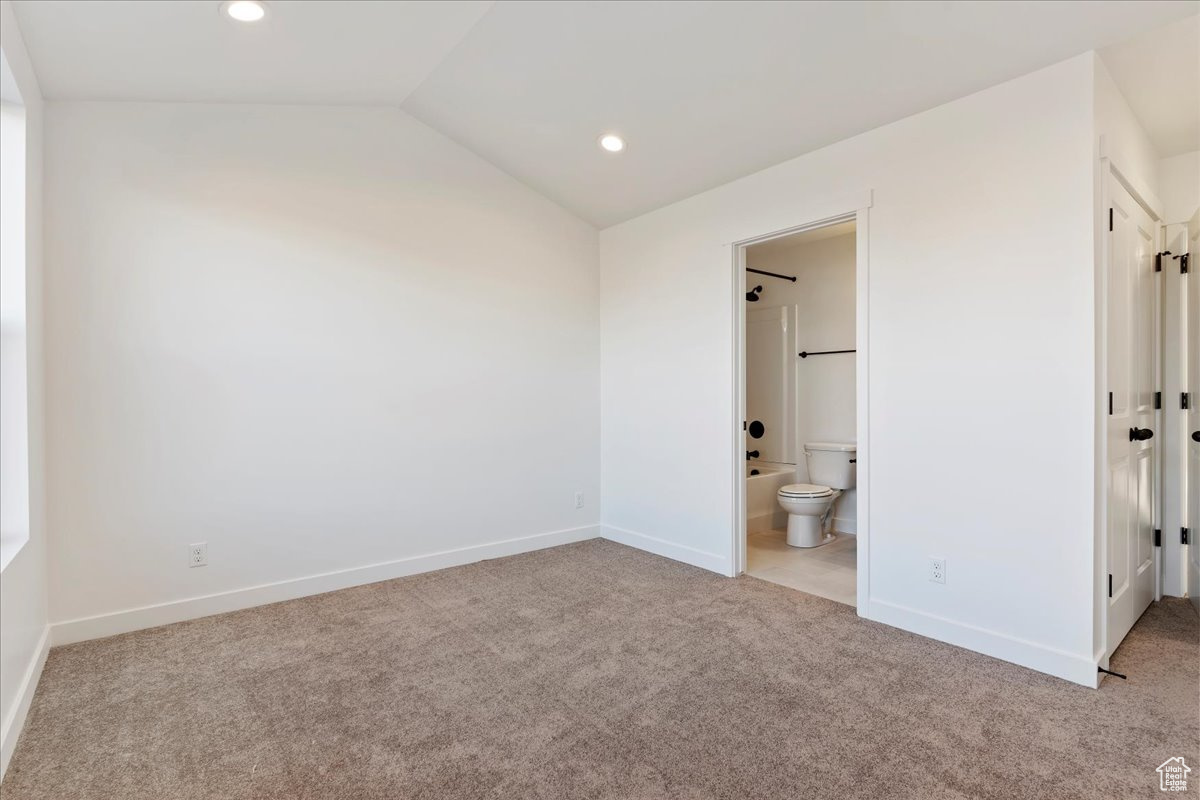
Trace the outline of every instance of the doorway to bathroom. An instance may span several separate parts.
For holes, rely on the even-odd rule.
[[[735,550],[738,572],[859,608],[860,615],[866,612],[866,541],[865,398],[865,258],[866,208],[858,211],[738,243],[734,247],[737,365],[740,484],[736,500]]]

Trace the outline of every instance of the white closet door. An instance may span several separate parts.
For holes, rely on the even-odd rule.
[[[1108,176],[1112,221],[1108,253],[1108,370],[1110,402],[1108,421],[1108,582],[1107,646],[1110,655],[1154,598],[1154,554],[1153,539],[1157,458],[1154,399],[1158,343],[1156,322],[1157,284],[1154,270],[1155,228],[1148,214],[1114,177]]]

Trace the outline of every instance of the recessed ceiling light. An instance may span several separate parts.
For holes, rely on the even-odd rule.
[[[599,143],[604,150],[615,153],[624,150],[625,146],[625,141],[619,136],[615,134],[606,134],[600,138]]]
[[[242,22],[254,22],[263,19],[266,15],[266,4],[260,0],[225,0],[220,7],[223,13],[235,20]]]

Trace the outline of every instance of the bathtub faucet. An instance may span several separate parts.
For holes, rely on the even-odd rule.
[[[760,454],[758,450],[751,451],[746,451],[746,459],[750,460],[753,458],[758,458]]]

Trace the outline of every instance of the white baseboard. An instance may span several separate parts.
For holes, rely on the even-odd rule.
[[[619,543],[727,576],[731,575],[731,566],[728,558],[640,533],[601,524],[601,537]]]
[[[22,730],[49,651],[50,643],[50,628],[46,625],[40,637],[33,657],[27,667],[18,687],[13,706],[0,727],[0,779],[5,774]]]
[[[1092,688],[1098,687],[1097,663],[1086,656],[1078,655],[1019,638],[937,616],[899,605],[872,599],[869,603],[868,619],[1003,660]]]
[[[835,517],[833,526],[835,531],[848,534],[857,534],[856,518]]]
[[[51,627],[51,644],[56,646],[109,636],[316,594],[522,553],[599,537],[599,525],[590,525],[439,552],[240,589],[55,623]]]

